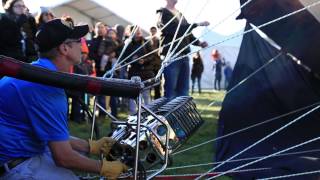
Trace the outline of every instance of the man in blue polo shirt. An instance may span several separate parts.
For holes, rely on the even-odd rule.
[[[78,179],[70,169],[75,169],[88,172],[99,173],[103,176],[110,178],[116,178],[122,172],[126,171],[127,167],[119,161],[108,161],[104,160],[100,161],[90,159],[80,154],[79,152],[89,153],[97,155],[108,152],[115,141],[110,138],[105,137],[97,141],[89,141],[70,137],[68,129],[67,118],[67,99],[64,90],[50,86],[29,82],[8,77],[4,77],[0,82],[0,127],[0,179]],[[40,57],[33,65],[48,69],[53,71],[68,72],[71,66],[80,63],[81,49],[81,45],[80,38],[88,33],[88,25],[74,26],[67,22],[60,19],[54,19],[41,27],[36,36],[36,41],[39,47]]]

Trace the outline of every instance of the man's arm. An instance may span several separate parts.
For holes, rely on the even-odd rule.
[[[177,29],[179,23],[179,19],[175,18],[177,19],[172,21],[172,18],[175,17],[168,9],[164,8],[161,9],[156,12],[161,14],[160,15],[158,24],[158,28],[163,30],[162,31],[162,33],[165,35],[169,35],[173,36],[175,33]],[[178,37],[180,37],[186,32],[190,25],[189,23],[181,23],[180,26],[177,36]],[[188,33],[198,26],[198,24],[194,23],[193,23],[190,28]],[[166,25],[167,26],[163,29],[162,29],[164,25]],[[168,24],[169,20],[171,22]]]
[[[70,139],[69,139],[72,149],[76,151],[85,153],[89,153],[90,149],[88,141],[81,139],[76,137],[70,136]]]
[[[82,155],[73,149],[81,150],[85,150],[85,146],[87,146],[88,146],[88,142],[87,145],[85,145],[84,140],[73,139],[69,141],[55,141],[49,142],[49,146],[53,156],[53,158],[57,166],[60,166],[69,169],[74,169],[87,172],[98,173],[99,175],[101,168],[101,162],[97,160],[90,159]]]

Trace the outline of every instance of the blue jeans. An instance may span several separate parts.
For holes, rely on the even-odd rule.
[[[111,114],[115,117],[117,117],[117,106],[118,102],[116,101],[118,101],[118,97],[112,96],[110,96],[110,104]]]
[[[136,103],[134,99],[129,99],[129,111],[130,115],[133,115],[137,113],[137,107]],[[144,90],[142,93],[142,102],[145,106],[146,105],[150,103],[150,90]]]
[[[201,75],[197,76],[195,76],[191,77],[192,83],[192,93],[194,93],[194,87],[197,80],[198,88],[198,92],[201,93]]]
[[[46,149],[48,150],[44,153],[40,155],[35,156],[26,160],[14,168],[5,173],[4,175],[0,177],[0,180],[20,180],[24,179],[33,180],[65,180],[63,179],[72,180],[78,180],[79,178],[70,170],[60,167],[56,166],[49,149]]]
[[[98,95],[100,96],[97,96],[97,103],[105,109],[106,109],[106,96],[102,95]],[[96,109],[99,109],[99,116],[102,115],[100,116],[105,116],[106,114],[104,111],[98,108]]]
[[[190,72],[189,59],[190,58],[186,57],[182,59],[181,59],[170,64],[169,66],[165,68],[164,73],[165,82],[164,87],[165,92],[164,93],[165,97],[172,99],[179,96],[188,96],[189,94],[189,86]]]

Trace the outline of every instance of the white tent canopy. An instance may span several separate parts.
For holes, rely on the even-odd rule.
[[[98,3],[91,0],[68,0],[63,3],[56,6],[52,8],[53,13],[58,17],[60,17],[64,15],[68,15],[72,17],[75,21],[77,23],[87,23],[92,26],[97,22],[102,22],[106,24],[111,27],[117,24],[119,24],[125,27],[130,24],[134,24],[121,17],[106,7],[103,6]],[[146,33],[146,31],[143,32]]]

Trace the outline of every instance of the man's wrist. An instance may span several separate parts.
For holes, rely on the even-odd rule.
[[[89,154],[90,154],[90,145],[89,141],[90,140],[86,141],[86,153]]]
[[[100,174],[101,174],[101,171],[103,164],[102,165],[103,161],[99,160],[97,160],[97,169]]]

